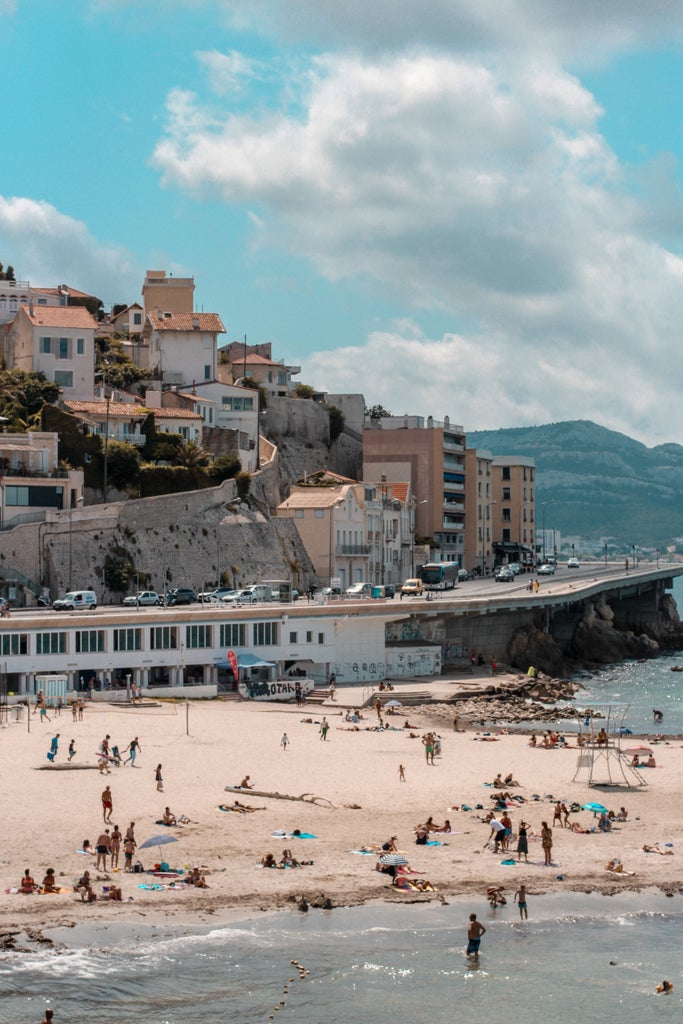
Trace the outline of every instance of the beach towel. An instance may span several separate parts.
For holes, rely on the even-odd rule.
[[[440,841],[430,840],[424,845],[431,846],[436,846],[447,845]]]
[[[272,837],[277,838],[300,839],[307,839],[318,838],[318,836],[314,834],[297,831],[289,833],[286,833],[281,830],[276,830],[275,832],[271,833]]]

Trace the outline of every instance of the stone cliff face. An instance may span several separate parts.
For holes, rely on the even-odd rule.
[[[548,633],[533,627],[526,627],[517,631],[512,638],[508,651],[509,663],[524,672],[531,665],[546,674],[555,677],[567,674],[574,668],[593,664],[608,664],[630,659],[654,658],[664,649],[683,649],[683,628],[675,601],[669,593],[661,594],[658,604],[656,621],[642,622],[638,632],[616,628],[614,610],[602,599],[587,602],[582,616],[569,642],[560,644]]]

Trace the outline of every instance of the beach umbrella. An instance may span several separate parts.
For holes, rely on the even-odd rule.
[[[387,702],[386,701],[385,707],[399,707],[401,706],[401,702],[397,700],[393,699]]]
[[[608,813],[608,809],[603,805],[596,802],[592,802],[583,805],[583,809],[590,811],[595,815],[599,813]]]
[[[379,861],[383,865],[401,866],[409,863],[407,858],[401,854],[389,853],[391,854],[385,854],[379,857]]]
[[[643,746],[629,748],[624,750],[623,753],[630,756],[649,756],[652,752],[651,748]]]
[[[140,850],[154,846],[161,847],[162,845],[166,845],[170,843],[174,843],[178,841],[176,838],[168,834],[160,835],[151,838],[142,843],[138,848]],[[161,860],[161,852],[158,853]]]

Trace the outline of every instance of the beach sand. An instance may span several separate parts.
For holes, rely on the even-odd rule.
[[[301,708],[273,703],[199,702],[186,707],[181,703],[126,710],[105,704],[87,705],[84,722],[73,723],[69,711],[42,726],[37,717],[7,725],[0,733],[2,823],[0,932],[101,920],[176,919],[208,920],[231,911],[242,917],[256,911],[296,905],[303,895],[313,905],[329,898],[333,906],[352,905],[375,899],[402,902],[484,891],[488,885],[503,884],[509,898],[522,881],[532,893],[565,890],[612,892],[656,886],[671,892],[681,889],[679,857],[683,855],[683,826],[676,812],[683,748],[677,740],[654,747],[658,767],[642,772],[649,785],[638,790],[590,788],[585,780],[574,782],[578,749],[533,750],[524,734],[502,735],[490,742],[473,728],[453,733],[451,710],[401,708],[386,720],[400,728],[406,719],[417,726],[415,739],[406,730],[364,731],[378,721],[372,708],[365,710],[360,732],[351,731],[342,718],[350,691],[337,690],[337,703]],[[53,866],[62,885],[69,889],[87,866],[95,878],[94,859],[77,853],[85,837],[94,845],[102,827],[101,793],[107,782],[113,791],[114,821],[122,831],[134,820],[137,843],[163,833],[179,841],[137,854],[147,869],[163,858],[172,867],[205,866],[208,889],[148,891],[138,888],[153,876],[123,873],[109,874],[123,889],[123,903],[83,904],[74,893],[25,896],[3,891],[18,884],[27,866],[37,882]],[[497,773],[512,773],[521,786],[513,791],[530,801],[510,810],[514,832],[522,817],[539,833],[543,819],[552,824],[554,800],[584,804],[594,800],[616,810],[624,804],[630,817],[607,834],[578,834],[554,827],[553,866],[545,867],[540,841],[530,841],[529,864],[502,865],[508,855],[483,849],[490,828],[478,819],[491,805],[489,783]],[[437,897],[393,890],[386,876],[375,871],[376,856],[353,853],[364,845],[381,844],[394,835],[413,868],[428,877],[438,889]],[[61,733],[56,765],[65,764],[69,739],[76,739],[75,765],[95,765],[99,741],[108,733],[121,750],[137,735],[142,746],[135,768],[120,766],[104,777],[96,770],[42,770],[53,733]],[[257,790],[290,795],[315,794],[330,805],[226,793],[225,785],[237,785],[247,773]],[[442,846],[415,846],[414,827],[431,815],[439,825],[449,817],[453,833],[433,836]],[[270,871],[259,866],[262,856],[271,851],[278,860],[285,846],[311,866]],[[434,766],[427,765],[420,735],[434,726],[442,739],[442,751]],[[156,824],[166,807],[191,819],[187,826],[167,829]],[[250,814],[222,813],[217,806],[237,797],[245,804],[267,809]],[[671,842],[674,856],[646,855],[642,845]],[[273,838],[274,830],[313,832],[315,839]],[[617,856],[633,877],[606,872],[605,864]],[[582,811],[570,817],[587,827],[595,821],[591,812]],[[153,772],[161,762],[165,789],[158,793]],[[318,726],[324,714],[331,725],[324,742]],[[291,741],[285,751],[280,742],[285,731]],[[404,764],[406,782],[399,781],[399,764]],[[107,879],[94,883],[99,894]]]

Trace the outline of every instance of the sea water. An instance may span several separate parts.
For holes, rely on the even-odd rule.
[[[529,899],[529,921],[521,922],[515,905],[492,911],[481,897],[460,898],[447,905],[375,906],[304,914],[294,911],[265,915],[255,920],[195,930],[152,929],[133,924],[95,934],[89,928],[52,933],[65,945],[46,951],[0,955],[0,1022],[38,1024],[47,1005],[55,1009],[55,1024],[114,1021],[121,1024],[189,1024],[291,1021],[300,1024],[345,1024],[366,1020],[379,1024],[496,1020],[542,1024],[570,1019],[582,1023],[611,1020],[624,1024],[680,1019],[683,1008],[683,972],[680,955],[683,912],[679,898],[631,893],[616,897],[559,894]],[[486,928],[478,962],[465,957],[467,916],[474,910]],[[665,978],[675,985],[671,995],[656,995],[656,985]],[[301,979],[293,959],[308,973]]]

